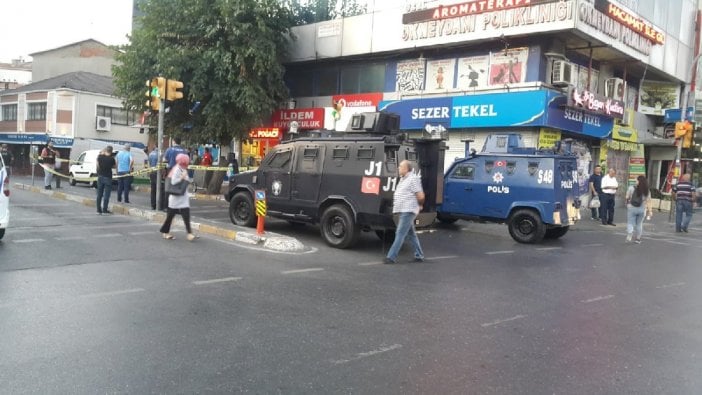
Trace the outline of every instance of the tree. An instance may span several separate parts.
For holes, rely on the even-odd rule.
[[[169,134],[183,134],[183,124],[191,128],[188,132],[188,139],[226,144],[236,137],[243,137],[251,127],[261,125],[262,121],[287,98],[288,92],[283,80],[284,69],[282,62],[285,56],[293,20],[289,4],[276,0],[146,0],[137,3],[142,14],[138,19],[129,44],[123,47],[117,57],[118,63],[113,69],[115,87],[118,94],[125,98],[126,105],[132,108],[145,108],[145,81],[159,75],[184,82],[184,99],[171,103],[166,125]],[[200,102],[199,110],[192,114],[188,112],[196,101]]]
[[[314,23],[363,14],[368,10],[366,4],[359,4],[359,0],[309,0],[305,1],[297,0],[293,0],[292,5],[292,11],[294,15],[295,24],[300,25]]]

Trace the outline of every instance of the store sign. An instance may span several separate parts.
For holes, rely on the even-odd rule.
[[[367,93],[365,94],[356,94],[338,95],[332,96],[332,100],[333,104],[339,104],[341,108],[348,107],[376,107],[382,101],[383,97],[383,93]]]
[[[614,125],[612,132],[612,138],[616,140],[636,143],[638,140],[638,134],[636,129],[630,127],[626,127],[618,125]]]
[[[600,114],[604,114],[621,120],[624,116],[624,102],[622,101],[610,98],[585,90],[580,90],[576,87],[571,87],[569,91],[568,100],[568,106],[577,108]]]
[[[266,138],[277,139],[280,137],[280,128],[254,128],[250,130],[249,134],[249,138],[260,139]]]
[[[541,149],[542,148],[551,148],[555,146],[556,142],[561,140],[562,134],[560,130],[551,129],[547,128],[541,128],[539,134],[539,138],[537,148]]]
[[[609,136],[614,125],[613,118],[605,115],[590,113],[576,108],[568,107],[567,104],[568,99],[564,96],[562,96],[551,93],[546,119],[544,126],[568,131],[602,139]]]
[[[665,36],[663,32],[655,27],[647,21],[633,13],[607,0],[595,0],[595,8],[614,20],[653,43],[661,45],[665,43]]]
[[[299,130],[312,129],[319,129],[323,128],[324,119],[325,113],[323,108],[306,108],[308,109],[276,110],[272,116],[272,123],[274,128],[284,129],[289,129],[291,121],[297,121]]]
[[[654,42],[661,45],[663,42],[652,41],[646,36],[642,35],[636,26],[640,26],[631,18],[625,17],[623,12],[619,12],[613,9],[610,14],[608,5],[603,12],[591,4],[586,2],[580,2],[577,14],[579,25],[583,24],[594,29],[603,36],[615,41],[623,44],[637,52],[646,56],[650,55]],[[659,30],[655,29],[651,26],[648,30],[644,27],[640,27],[645,32],[655,31],[654,36],[658,37]],[[648,22],[643,21],[644,26],[649,26]],[[663,36],[655,40],[665,40]],[[605,3],[610,4],[606,0]]]
[[[676,83],[657,81],[645,80],[641,82],[638,99],[639,97],[638,111],[645,114],[658,115],[663,115],[670,112],[669,109],[680,109],[680,85]],[[680,120],[680,111],[676,120]]]
[[[457,37],[462,41],[466,39],[474,40],[486,36],[486,31],[491,36],[501,33],[507,35],[523,34],[529,31],[542,31],[563,29],[571,26],[564,26],[563,22],[574,22],[575,16],[575,0],[550,1],[532,0],[481,0],[461,4],[442,6],[431,9],[418,11],[403,15],[402,41],[414,41],[426,39]]]
[[[607,141],[607,145],[610,149],[622,151],[637,151],[638,149],[638,144],[636,143],[627,142],[614,140],[609,140],[611,141]]]

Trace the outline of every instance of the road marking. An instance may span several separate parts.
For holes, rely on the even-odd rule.
[[[129,235],[133,235],[135,236],[140,235],[155,234],[153,235],[157,234],[156,232],[152,231],[141,231],[139,232],[129,232]]]
[[[498,320],[492,322],[486,323],[481,324],[481,327],[487,327],[494,326],[499,324],[516,320],[524,318],[526,318],[526,315],[517,315],[515,316],[510,318]]]
[[[586,300],[583,300],[580,302],[585,303],[590,303],[609,299],[614,298],[614,295],[608,295],[604,296],[601,296]]]
[[[604,246],[604,244],[602,243],[591,243],[589,244],[584,244],[583,247],[597,247]]]
[[[104,234],[94,235],[91,237],[98,238],[107,238],[116,237],[120,237],[123,235],[119,233],[110,233],[108,234]]]
[[[67,241],[76,240],[80,240],[84,238],[84,236],[66,236],[64,237],[56,237],[55,240],[60,241]]]
[[[145,289],[141,288],[136,288],[132,289],[129,289],[114,291],[105,292],[88,294],[80,295],[80,297],[87,298],[91,298],[109,296],[113,296],[127,294],[136,293],[145,291]]]
[[[537,250],[542,251],[559,250],[563,248],[561,247],[538,247],[540,248],[534,248]]]
[[[669,284],[658,286],[656,286],[656,289],[662,289],[674,287],[683,286],[687,284],[684,282],[680,282],[678,283]]]
[[[307,269],[302,269],[296,270],[282,271],[281,274],[292,274],[310,272],[322,271],[325,269],[321,268],[311,268]]]
[[[20,239],[18,240],[13,240],[14,243],[26,243],[39,242],[46,241],[43,239]]]
[[[451,259],[452,259],[460,257],[456,255],[451,255],[453,256],[445,256],[429,257],[424,259],[428,261],[434,260]]]
[[[436,231],[436,229],[429,229],[427,230],[423,230],[415,231],[416,234],[433,233],[437,232]]]
[[[67,206],[70,204],[66,203],[51,203],[47,204],[12,204],[12,207],[43,207],[62,206]]]
[[[490,255],[507,254],[511,254],[515,252],[514,250],[505,250],[503,251],[495,251],[485,252],[486,255]]]
[[[359,266],[366,266],[379,265],[383,263],[381,262],[366,262],[364,263],[358,263]]]
[[[401,348],[402,348],[402,344],[395,344],[385,347],[381,347],[377,349],[366,352],[356,354],[355,356],[349,359],[331,361],[335,364],[343,364],[365,358],[384,353]]]
[[[202,285],[218,283],[226,282],[237,281],[242,279],[242,277],[225,277],[227,278],[223,278],[213,279],[207,280],[193,281],[193,284],[198,285]]]

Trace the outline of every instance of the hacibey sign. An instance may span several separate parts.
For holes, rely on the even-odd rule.
[[[620,120],[624,118],[624,102],[610,98],[605,97],[586,90],[581,91],[571,86],[568,96],[568,106],[586,110],[590,112],[607,115]]]

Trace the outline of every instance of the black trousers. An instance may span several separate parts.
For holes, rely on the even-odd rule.
[[[174,209],[169,207],[167,210],[167,214],[166,219],[160,230],[161,233],[170,233],[171,224],[176,214],[180,214],[182,217],[188,234],[192,233],[191,229],[190,218],[190,209],[188,208]]]
[[[600,218],[603,224],[612,224],[614,217],[615,199],[615,195],[606,193],[601,193],[599,196],[601,205],[600,208]]]

